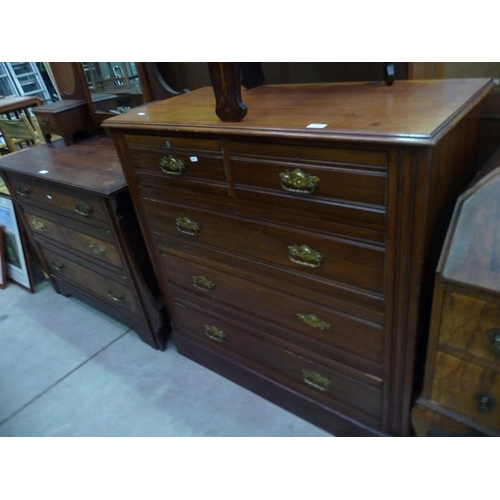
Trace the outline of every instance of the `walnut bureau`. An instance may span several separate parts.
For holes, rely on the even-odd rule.
[[[165,320],[163,303],[116,152],[112,140],[105,137],[96,137],[67,147],[61,140],[21,151],[0,159],[0,171],[13,197],[25,227],[56,292],[77,297],[134,329],[143,341],[155,348],[164,350],[168,326]],[[99,332],[88,332],[93,335]]]
[[[412,411],[412,422],[418,436],[449,435],[471,435],[500,436],[500,191],[500,148],[487,163],[468,189],[459,197],[437,270],[430,333],[423,391]]]
[[[334,84],[265,86],[242,92],[249,112],[243,121],[235,123],[222,122],[216,116],[213,88],[204,88],[164,101],[151,103],[103,122],[115,143],[172,321],[174,338],[178,351],[338,436],[404,436],[410,434],[410,410],[418,373],[417,355],[428,327],[433,272],[455,199],[474,175],[483,98],[492,90],[493,82],[485,79],[423,82],[396,82],[391,88],[382,84]]]

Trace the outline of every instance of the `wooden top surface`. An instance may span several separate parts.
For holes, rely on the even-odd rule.
[[[444,279],[464,285],[500,293],[500,148],[487,163],[471,185],[458,200],[439,264],[438,271]]]
[[[42,105],[42,100],[37,96],[27,96],[23,97],[10,97],[0,98],[0,112],[5,113],[16,110],[26,107],[34,106],[38,106]]]
[[[62,140],[55,141],[51,144],[45,144],[20,151],[0,158],[0,171],[10,172],[32,176],[38,179],[50,181],[102,195],[111,195],[126,188],[126,183],[120,163],[112,140],[107,137],[93,137],[67,147]]]
[[[42,113],[48,111],[52,113],[57,113],[66,111],[70,109],[87,106],[87,102],[84,100],[80,100],[64,99],[59,101],[49,103],[41,106],[33,110],[35,114]]]
[[[318,84],[269,85],[248,90],[242,89],[242,98],[248,108],[247,116],[239,123],[223,122],[215,115],[215,96],[210,86],[163,101],[154,102],[134,109],[127,113],[106,120],[103,126],[111,128],[173,131],[254,136],[285,136],[299,138],[330,139],[434,144],[442,134],[492,90],[493,82],[488,79],[458,79],[454,80],[397,81],[391,86],[379,83]],[[323,128],[308,128],[312,124],[327,125]]]

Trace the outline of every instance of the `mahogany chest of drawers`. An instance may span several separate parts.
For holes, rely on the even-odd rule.
[[[165,349],[167,326],[164,317],[164,306],[115,149],[111,139],[101,137],[87,140],[68,147],[60,141],[28,149],[0,159],[0,170],[16,203],[23,222],[56,291],[65,295],[72,295],[101,310],[135,330],[143,341],[157,349]]]
[[[413,424],[417,435],[477,435],[500,436],[500,192],[500,149],[486,165],[468,189],[459,198],[449,230],[437,271],[425,377],[424,389],[412,412]]]
[[[205,88],[161,102],[151,103],[103,123],[113,137],[174,326],[174,338],[178,351],[337,435],[408,435],[418,350],[428,326],[433,272],[454,202],[474,174],[482,100],[493,86],[489,80],[397,82],[392,86],[373,84],[263,86],[242,93],[249,114],[239,123],[222,122],[216,117],[213,89]]]

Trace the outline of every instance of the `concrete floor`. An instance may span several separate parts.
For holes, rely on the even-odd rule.
[[[0,436],[182,436],[327,437],[329,434],[178,354],[171,341],[164,352],[157,351],[142,342],[132,330],[73,298],[65,298],[55,293],[48,282],[38,285],[36,293],[32,294],[16,284],[9,282],[5,290],[0,290]]]

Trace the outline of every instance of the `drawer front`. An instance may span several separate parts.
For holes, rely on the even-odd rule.
[[[140,313],[138,304],[134,297],[133,292],[127,287],[120,283],[99,274],[59,254],[45,248],[43,251],[50,270],[51,274],[74,284],[78,286],[107,303],[113,306],[136,314]]]
[[[231,161],[232,176],[234,180],[236,196],[240,199],[276,206],[280,210],[291,211],[300,214],[305,213],[316,214],[327,220],[358,222],[380,226],[385,225],[387,153],[377,151],[367,151],[279,144],[235,142],[230,141],[228,145]]]
[[[319,278],[375,292],[382,292],[384,288],[384,264],[385,254],[382,248],[338,238],[328,238],[309,233],[289,230],[276,226],[192,209],[174,205],[145,200],[145,205],[153,231],[177,237],[196,244],[207,245],[284,268],[291,269],[306,276]]]
[[[183,181],[200,180],[209,180],[226,182],[226,178],[223,161],[221,156],[211,156],[174,151],[142,150],[131,149],[130,153],[130,157],[135,169],[144,171],[164,178],[179,182]]]
[[[436,361],[434,381],[432,391],[432,400],[441,405],[496,429],[500,428],[500,373],[483,367],[468,363],[446,354],[438,352]]]
[[[197,152],[201,151],[215,153],[222,153],[222,146],[220,141],[209,139],[192,138],[188,137],[165,136],[143,135],[132,135],[126,134],[125,139],[130,149],[138,148],[156,148],[161,149],[167,152],[174,150],[181,150],[189,152]]]
[[[276,330],[277,335],[282,335],[284,340],[318,352],[327,351],[331,348],[349,352],[361,357],[380,364],[383,356],[383,328],[341,313],[306,302],[308,292],[304,292],[304,301],[286,295],[286,284],[281,284],[281,289],[275,290],[252,283],[250,279],[246,280],[170,255],[163,255],[162,260],[175,297],[179,297],[188,290],[198,295],[199,300],[203,300],[208,311],[219,303],[225,304],[234,310],[246,313],[249,318],[256,317],[284,328]]]
[[[35,111],[35,114],[39,124],[43,131],[51,129],[56,129],[57,127],[57,122],[55,116],[51,113],[46,113],[39,111]]]
[[[120,268],[123,267],[122,261],[118,249],[113,243],[79,231],[52,221],[44,217],[30,213],[25,210],[25,216],[30,228],[35,236],[43,237],[83,253],[94,258]]]
[[[386,185],[386,173],[382,171],[339,166],[335,167],[319,167],[306,164],[288,163],[257,159],[249,160],[232,159],[231,165],[237,198],[275,206],[280,210],[291,210],[299,214],[310,213],[318,215],[329,220],[344,220],[376,223],[381,225],[385,223]]]
[[[345,412],[371,426],[379,425],[381,409],[381,388],[369,384],[369,378],[365,380],[362,373],[357,373],[358,379],[294,353],[280,348],[261,338],[251,335],[217,315],[209,315],[176,303],[176,312],[181,321],[183,333],[197,341],[210,345],[212,349],[221,351],[229,356],[235,353],[274,372],[279,381],[308,396]]]
[[[64,211],[68,212],[68,215],[78,218],[84,222],[91,220],[107,221],[106,215],[100,199],[92,197],[85,193],[72,192],[68,190],[63,190],[44,184],[39,184],[10,177],[10,180],[16,196],[20,202],[28,202],[33,201],[44,204],[46,208],[50,209],[55,207]]]
[[[500,305],[453,292],[447,292],[443,301],[441,322],[439,338],[439,344],[448,345],[482,358],[497,362],[500,371]]]
[[[316,146],[308,146],[274,143],[242,141],[229,141],[228,146],[231,157],[272,158],[287,161],[296,161],[313,162],[325,165],[343,165],[355,167],[369,167],[378,169],[382,171],[386,170],[388,161],[387,153],[383,151],[375,151]]]

